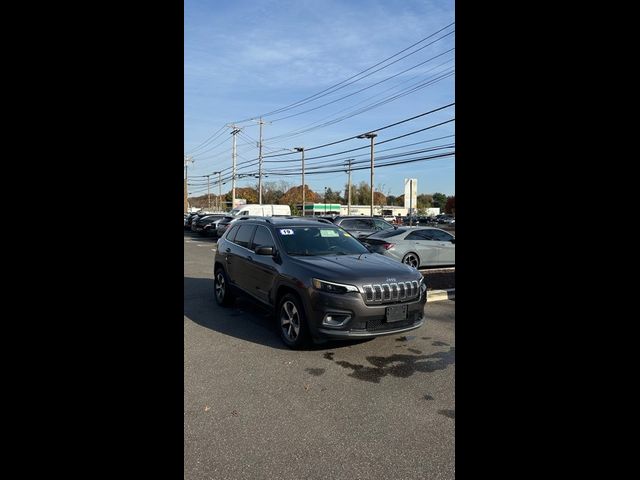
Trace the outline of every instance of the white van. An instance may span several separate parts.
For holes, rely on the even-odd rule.
[[[237,208],[230,211],[227,215],[236,216],[250,215],[253,216],[263,216],[286,215],[291,215],[291,210],[289,205],[267,204],[260,205],[258,204],[245,204],[247,205],[242,205]]]

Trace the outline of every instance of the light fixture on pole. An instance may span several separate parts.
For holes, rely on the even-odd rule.
[[[304,147],[294,147],[294,150],[301,152],[302,156],[302,214],[304,217],[305,213],[305,173],[304,152]]]
[[[370,214],[373,218],[374,194],[374,140],[378,133],[373,132],[369,132],[358,136],[357,138],[367,138],[371,140],[371,149],[370,172],[370,179],[371,201]]]

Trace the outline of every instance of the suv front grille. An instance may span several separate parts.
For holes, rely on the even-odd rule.
[[[394,303],[409,300],[419,296],[419,286],[417,281],[409,281],[405,282],[363,285],[365,304],[377,304]]]

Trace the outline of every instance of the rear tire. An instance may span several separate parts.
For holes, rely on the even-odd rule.
[[[299,349],[307,345],[310,338],[306,316],[303,309],[301,301],[295,295],[288,293],[283,296],[278,305],[277,316],[278,327],[280,335],[284,343],[291,349]]]
[[[234,300],[229,282],[225,272],[223,268],[219,267],[214,271],[214,295],[219,306],[228,306],[232,304]]]
[[[416,269],[418,269],[420,262],[418,255],[412,252],[409,252],[403,257],[402,262]]]

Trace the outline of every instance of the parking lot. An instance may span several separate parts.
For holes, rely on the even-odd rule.
[[[331,479],[336,478],[362,479],[403,478],[454,479],[455,385],[455,300],[428,302],[425,308],[426,322],[419,330],[364,341],[330,342],[299,351],[290,350],[283,345],[268,311],[252,301],[240,297],[231,308],[218,307],[213,296],[213,262],[217,241],[184,232],[184,479],[293,478]]]

